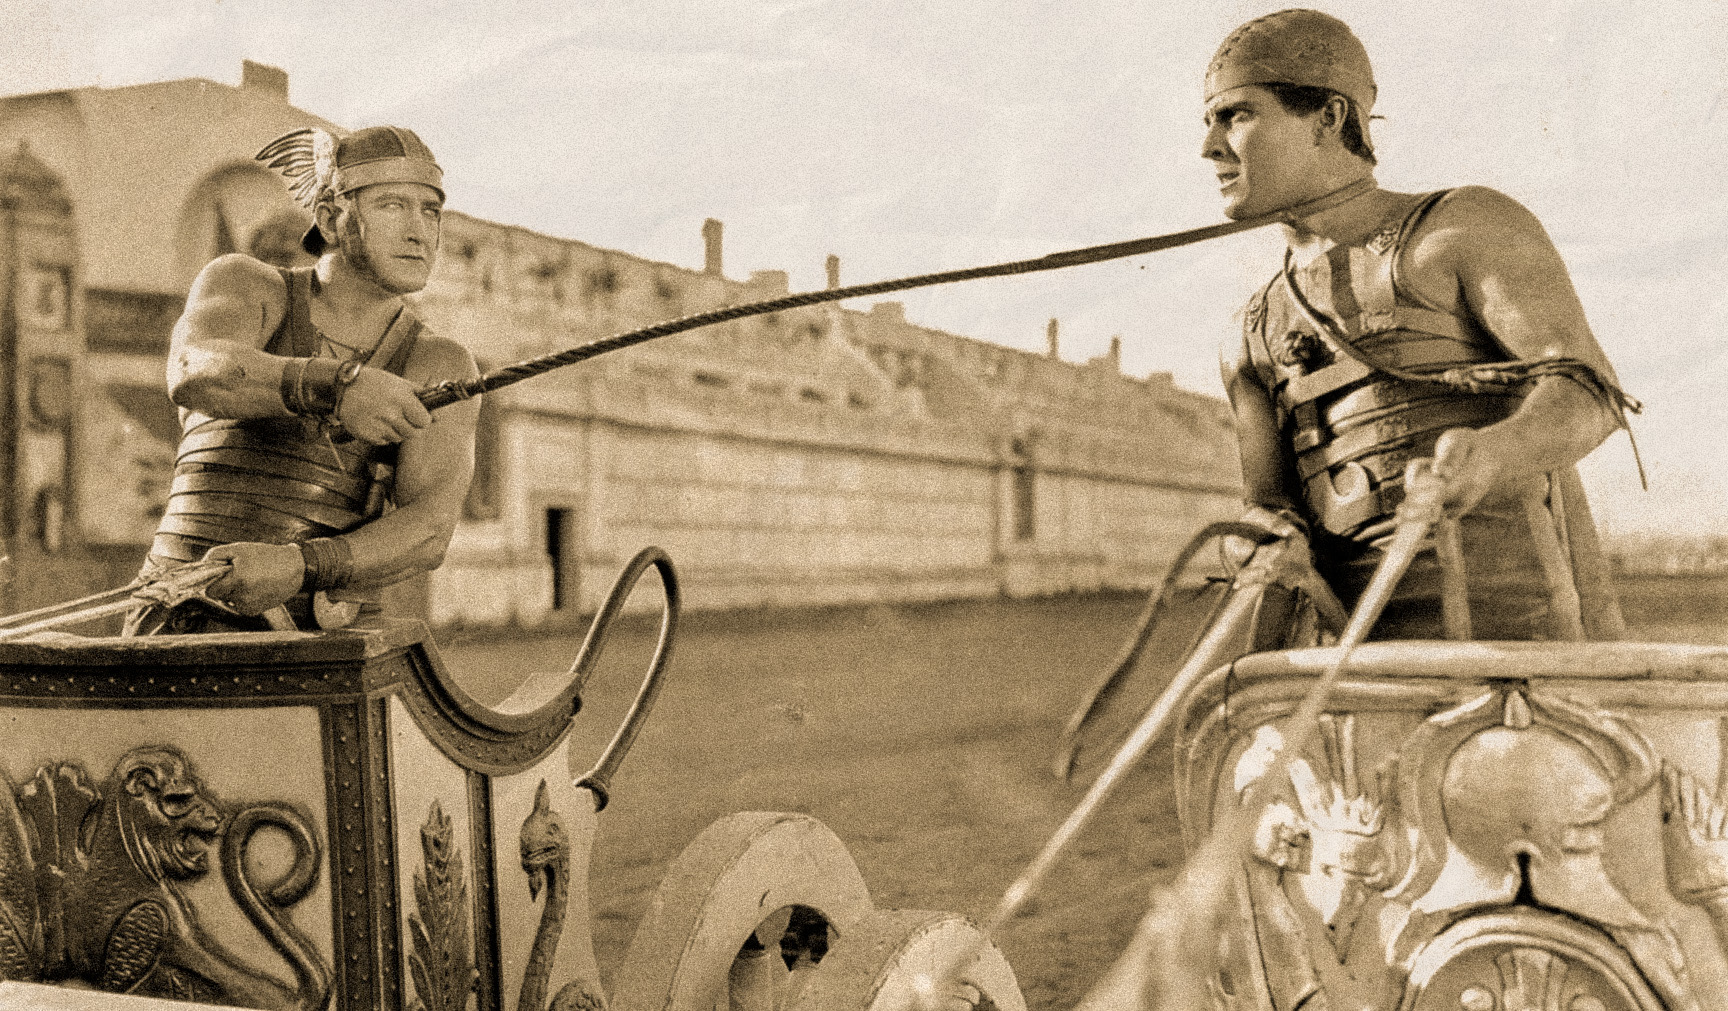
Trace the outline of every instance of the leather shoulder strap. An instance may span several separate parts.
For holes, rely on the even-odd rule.
[[[263,349],[267,353],[288,357],[312,357],[319,353],[318,334],[310,319],[310,306],[313,273],[311,268],[292,270],[278,267],[285,283],[287,301],[282,319]]]
[[[408,306],[404,306],[368,358],[368,362],[385,371],[401,376],[424,328],[423,324]]]

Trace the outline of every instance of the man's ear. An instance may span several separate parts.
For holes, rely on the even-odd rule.
[[[1342,131],[1349,114],[1349,102],[1343,96],[1333,94],[1315,114],[1314,137],[1317,146],[1326,136],[1341,137]]]
[[[325,199],[318,202],[314,209],[315,222],[324,240],[326,249],[334,248],[338,243],[337,217],[340,210],[333,199]]]

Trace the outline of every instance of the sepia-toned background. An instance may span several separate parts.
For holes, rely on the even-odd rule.
[[[1211,171],[1199,157],[1199,75],[1227,30],[1275,4],[686,2],[615,4],[526,3],[393,5],[179,1],[141,6],[21,1],[6,5],[0,93],[198,77],[235,84],[242,57],[289,70],[295,105],[347,127],[398,121],[425,135],[447,168],[452,208],[668,263],[701,266],[701,220],[725,220],[729,271],[786,270],[794,291],[822,286],[824,257],[838,253],[848,282],[1031,255],[1215,220]],[[1385,185],[1413,190],[1476,182],[1500,188],[1534,208],[1567,256],[1595,327],[1628,388],[1650,405],[1638,428],[1654,488],[1640,495],[1623,439],[1615,439],[1586,469],[1607,527],[1626,532],[1728,528],[1728,499],[1713,447],[1728,423],[1719,407],[1727,317],[1720,281],[1728,258],[1720,164],[1728,150],[1728,7],[1700,0],[1641,5],[1599,2],[1436,5],[1329,4],[1367,43],[1381,87],[1375,129]],[[1266,272],[1277,237],[1267,232],[1130,262],[906,295],[911,320],[1011,347],[1043,351],[1047,318],[1062,319],[1064,355],[1078,362],[1105,353],[1118,333],[1126,372],[1172,371],[1181,386],[1216,394],[1215,350],[1244,294]]]
[[[1212,168],[1200,158],[1200,75],[1220,38],[1276,4],[869,2],[290,4],[224,0],[86,4],[14,0],[0,8],[0,174],[36,202],[15,267],[6,611],[123,582],[136,566],[164,496],[177,428],[161,386],[161,353],[191,277],[215,253],[240,250],[293,263],[298,211],[248,154],[295,126],[397,124],[419,131],[444,164],[449,195],[442,263],[420,303],[428,318],[492,365],[730,301],[1032,256],[1218,221]],[[1076,797],[1043,770],[1060,718],[1114,650],[1146,587],[1200,521],[1233,511],[1234,451],[1215,367],[1245,296],[1276,267],[1279,237],[1271,230],[1131,260],[760,319],[612,356],[488,400],[478,478],[446,566],[399,601],[437,621],[448,658],[489,702],[574,653],[569,635],[636,547],[664,543],[689,577],[693,605],[722,612],[697,624],[661,708],[621,781],[594,864],[603,969],[615,962],[669,859],[705,821],[736,808],[778,806],[815,813],[841,831],[885,903],[985,911]],[[1722,641],[1722,585],[1658,574],[1727,570],[1728,302],[1728,3],[1664,3],[1325,4],[1354,27],[1376,62],[1380,181],[1399,190],[1486,183],[1531,206],[1564,253],[1600,341],[1647,413],[1635,423],[1651,490],[1642,493],[1624,435],[1583,465],[1597,515],[1622,562],[1634,635]],[[1118,951],[1151,885],[1179,859],[1163,761],[1154,761],[1062,872],[1045,904],[1003,939],[1034,1006],[1068,1006]],[[628,663],[602,677],[583,730],[597,748],[627,699]],[[788,618],[783,606],[862,604]],[[502,639],[485,630],[526,628],[546,636]]]

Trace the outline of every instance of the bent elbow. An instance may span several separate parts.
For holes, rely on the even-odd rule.
[[[208,412],[218,408],[220,399],[234,387],[237,370],[218,362],[211,362],[206,357],[182,354],[170,362],[167,374],[167,390],[170,401],[178,407]]]
[[[440,568],[447,557],[449,546],[454,534],[454,526],[449,526],[438,529],[423,541],[418,552],[418,560],[424,570],[429,572]]]
[[[195,396],[197,378],[189,356],[185,351],[180,351],[169,359],[166,371],[167,390],[170,401],[180,407],[190,407],[189,399]]]

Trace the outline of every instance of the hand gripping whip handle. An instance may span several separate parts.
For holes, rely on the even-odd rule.
[[[230,614],[238,613],[224,603],[210,598],[205,591],[231,569],[226,559],[183,564],[148,579],[141,578],[122,587],[53,605],[0,618],[0,642],[22,639],[40,632],[87,622],[128,611],[141,603],[154,603],[171,608],[195,599]],[[295,625],[285,606],[278,605],[260,615],[275,631],[293,631]]]

